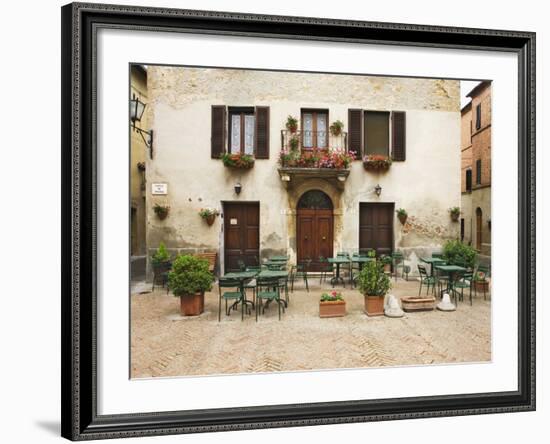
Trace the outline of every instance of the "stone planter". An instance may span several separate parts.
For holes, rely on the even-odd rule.
[[[474,281],[474,285],[476,292],[483,292],[487,293],[489,290],[489,282],[487,281]]]
[[[337,317],[342,317],[346,315],[346,305],[345,301],[321,301],[319,305],[319,314],[320,318]]]
[[[384,315],[384,296],[380,296],[364,295],[365,313],[369,316],[380,316]]]
[[[204,312],[204,292],[198,292],[193,295],[180,296],[180,312],[182,316],[197,316]]]
[[[432,297],[407,297],[401,299],[402,309],[406,312],[422,311],[426,311],[433,310],[435,306],[435,299],[432,295]]]

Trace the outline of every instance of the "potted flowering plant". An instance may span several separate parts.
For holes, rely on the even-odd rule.
[[[208,224],[210,227],[214,222],[216,217],[219,213],[218,210],[210,208],[200,208],[199,213],[200,217],[205,220]]]
[[[460,208],[455,206],[455,207],[450,208],[449,211],[452,221],[457,222],[459,218],[460,214]]]
[[[344,127],[343,121],[337,120],[331,124],[329,129],[330,129],[331,134],[334,136],[338,136],[341,134]]]
[[[168,284],[170,289],[175,296],[180,298],[180,311],[183,316],[195,316],[201,314],[204,310],[204,293],[211,289],[214,278],[213,274],[209,270],[209,264],[207,260],[199,257],[188,255],[181,255],[176,258],[172,265],[172,269],[168,274]]]
[[[405,224],[408,216],[408,214],[406,210],[402,208],[399,208],[396,212],[399,220],[403,225]]]
[[[488,292],[488,288],[489,282],[486,278],[487,276],[485,272],[481,271],[477,271],[474,276],[474,286],[476,291],[483,292],[485,293]]]
[[[359,290],[364,294],[365,311],[368,316],[378,316],[384,314],[384,297],[391,287],[391,281],[389,276],[384,271],[382,261],[368,261],[363,267],[358,277],[358,284]]]
[[[333,290],[329,293],[322,293],[320,300],[319,315],[321,318],[334,317],[340,317],[345,316],[346,312],[346,304],[344,299],[341,293]]]
[[[386,171],[391,167],[392,161],[390,157],[384,155],[378,154],[368,154],[363,157],[363,165],[366,170],[373,171]]]
[[[223,153],[220,157],[224,165],[224,166],[232,168],[241,169],[251,169],[254,165],[254,156],[249,154],[239,153]]]
[[[287,118],[286,127],[291,133],[295,133],[297,131],[298,125],[298,120],[294,117],[290,115]]]
[[[380,261],[383,265],[383,269],[384,273],[391,273],[391,271],[392,257],[388,255],[383,255],[380,257]]]
[[[168,215],[170,208],[169,206],[156,203],[153,208],[154,213],[155,213],[160,220],[165,220]]]

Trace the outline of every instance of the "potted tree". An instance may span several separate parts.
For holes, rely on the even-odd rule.
[[[210,227],[214,222],[216,217],[219,213],[216,209],[208,208],[200,208],[199,213],[200,217],[204,219],[208,224]]]
[[[204,292],[210,290],[214,279],[213,275],[209,270],[208,260],[189,255],[183,255],[177,257],[172,266],[172,270],[168,274],[168,284],[174,295],[180,298],[180,311],[183,316],[193,316],[200,315],[204,310]]]
[[[331,134],[334,136],[339,136],[342,132],[344,125],[342,121],[338,120],[337,120],[331,124],[329,129],[330,129]]]
[[[452,221],[457,222],[459,218],[460,214],[460,208],[458,207],[453,207],[449,209],[449,210]]]
[[[364,294],[365,311],[368,316],[379,316],[384,314],[384,297],[391,287],[391,281],[388,275],[383,271],[383,264],[379,261],[368,261],[363,267],[358,277],[358,284],[359,290]]]
[[[443,258],[447,263],[452,264],[462,264],[469,269],[473,269],[476,262],[477,254],[476,250],[472,247],[458,240],[451,240],[446,242],[443,248]]]
[[[286,127],[291,133],[295,133],[297,131],[298,125],[298,120],[294,117],[290,115],[287,118]]]
[[[335,317],[341,317],[345,316],[346,312],[346,303],[341,293],[339,292],[333,291],[329,293],[323,293],[320,299],[319,314],[320,318]]]
[[[399,208],[396,212],[399,220],[403,225],[405,224],[408,216],[408,214],[406,210],[402,208]]]
[[[164,220],[168,215],[170,208],[169,206],[156,203],[153,208],[154,212],[160,220]]]

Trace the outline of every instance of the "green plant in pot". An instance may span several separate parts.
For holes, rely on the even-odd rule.
[[[297,131],[298,125],[298,119],[290,115],[287,118],[286,125],[287,131],[288,129],[291,133],[295,133]]]
[[[180,306],[181,314],[185,316],[195,316],[201,314],[204,310],[204,293],[211,289],[214,278],[213,274],[209,270],[208,260],[189,255],[181,255],[176,258],[172,265],[172,269],[168,274],[168,285],[174,295],[180,298]]]
[[[168,215],[170,208],[169,206],[156,203],[153,207],[154,212],[160,220],[164,220]]]
[[[329,129],[330,129],[331,134],[334,136],[338,136],[341,134],[344,127],[343,121],[337,120],[331,124]]]
[[[166,279],[166,275],[171,268],[170,255],[166,248],[165,244],[161,242],[158,248],[155,252],[151,257],[151,262],[153,270],[153,283],[159,283],[164,285]]]
[[[391,281],[389,276],[385,273],[383,268],[384,264],[380,261],[367,261],[359,274],[357,282],[359,290],[363,293],[365,304],[365,312],[370,316],[378,316],[384,314],[384,297],[391,287]]]
[[[446,242],[443,248],[443,258],[447,263],[451,264],[464,266],[467,268],[473,268],[475,264],[477,256],[476,250],[472,247],[458,240],[451,240]]]
[[[408,214],[406,210],[402,208],[399,208],[396,212],[399,220],[403,225],[405,224],[408,217]]]
[[[392,257],[388,255],[381,255],[379,259],[383,266],[383,269],[385,273],[391,273],[391,271]]]
[[[449,211],[451,218],[454,222],[458,221],[460,214],[460,208],[458,207],[453,207],[449,209]]]

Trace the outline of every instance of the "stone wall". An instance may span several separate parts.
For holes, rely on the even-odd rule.
[[[277,252],[288,252],[293,260],[296,256],[295,219],[297,198],[310,189],[322,189],[332,198],[334,207],[334,251],[357,249],[359,240],[359,202],[394,202],[396,209],[402,207],[409,212],[409,220],[404,227],[394,218],[395,247],[417,255],[439,250],[444,240],[458,237],[459,224],[451,222],[447,209],[460,205],[460,134],[459,81],[441,80],[234,70],[183,68],[150,66],[148,70],[149,102],[152,109],[152,127],[155,132],[155,159],[147,161],[147,183],[168,183],[168,195],[153,196],[147,187],[147,209],[148,247],[151,253],[162,240],[173,253],[219,250],[223,247],[222,216],[210,227],[197,215],[200,208],[207,206],[223,211],[223,201],[260,201],[260,249],[263,256]],[[342,120],[347,132],[348,108],[407,111],[407,159],[403,162],[395,162],[387,173],[366,172],[359,160],[353,164],[343,191],[324,179],[311,179],[286,189],[277,172],[282,131],[288,114],[300,117],[300,108],[323,108],[329,110],[329,121]],[[210,155],[211,105],[270,106],[270,159],[257,159],[253,168],[247,171],[233,171]],[[169,217],[161,222],[151,210],[156,202],[170,205]],[[242,190],[238,196],[234,191],[234,184],[241,182]],[[373,192],[377,183],[383,188],[379,197]]]

